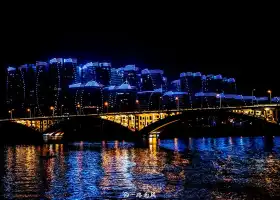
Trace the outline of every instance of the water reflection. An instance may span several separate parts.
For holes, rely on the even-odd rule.
[[[5,199],[38,198],[61,199],[103,199],[122,198],[125,191],[132,199],[147,192],[155,194],[157,198],[180,198],[209,199],[214,198],[228,199],[265,198],[274,197],[280,194],[280,182],[279,178],[280,160],[280,137],[228,137],[226,138],[191,138],[184,140],[176,138],[169,140],[160,140],[154,137],[148,140],[148,148],[135,148],[134,144],[121,141],[94,143],[79,142],[68,145],[58,144],[48,144],[41,146],[4,146],[4,160],[3,191]],[[57,157],[50,159],[44,159],[40,157],[47,150],[55,153]]]

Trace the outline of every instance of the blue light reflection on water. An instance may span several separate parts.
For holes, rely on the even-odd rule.
[[[205,199],[216,198],[227,199],[231,198],[242,199],[264,195],[271,196],[276,196],[280,194],[279,172],[280,168],[280,137],[226,137],[222,138],[198,138],[162,140],[158,143],[156,139],[150,141],[148,148],[136,148],[133,143],[118,141],[94,143],[79,142],[67,145],[60,144],[46,145],[40,147],[32,146],[4,146],[4,175],[2,179],[3,196],[8,199],[35,198],[63,199],[112,198],[122,198],[123,192],[127,192],[133,199],[139,192],[143,195],[147,191],[155,193],[158,198],[201,198]],[[45,160],[40,159],[39,155],[46,149],[58,154],[56,158]],[[252,191],[246,191],[249,186]]]

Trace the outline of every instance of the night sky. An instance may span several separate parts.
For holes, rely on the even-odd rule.
[[[111,61],[114,68],[127,64],[135,64],[140,67],[157,68],[163,69],[170,81],[178,78],[180,72],[187,71],[199,71],[206,74],[212,73],[216,74],[220,73],[228,77],[235,77],[237,81],[237,85],[238,89],[241,93],[250,95],[253,88],[257,88],[256,95],[263,96],[267,95],[266,90],[271,89],[274,95],[280,95],[280,90],[278,86],[279,78],[277,71],[279,66],[275,51],[272,44],[273,40],[272,36],[262,35],[248,35],[244,36],[242,32],[228,34],[228,32],[211,33],[211,31],[205,32],[195,35],[191,35],[184,32],[177,31],[171,32],[112,32],[61,32],[57,31],[49,32],[25,30],[19,32],[17,31],[4,33],[2,37],[1,51],[2,57],[1,70],[1,91],[4,91],[5,81],[4,70],[7,65],[15,65],[27,63],[35,63],[36,60],[45,60],[55,57],[76,57],[79,59],[94,61]]]

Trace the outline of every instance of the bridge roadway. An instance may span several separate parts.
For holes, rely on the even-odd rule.
[[[268,108],[275,108],[280,106],[277,104],[259,104],[261,105],[247,106],[240,106],[215,108],[192,108],[182,109],[162,110],[158,110],[140,111],[120,112],[112,112],[96,114],[76,115],[72,115],[52,116],[47,116],[28,118],[24,118],[0,119],[0,122],[22,120],[35,120],[52,119],[69,118],[81,116],[97,116],[116,115],[125,115],[134,114],[145,113],[149,113],[162,112],[160,113],[175,112],[189,111],[196,110],[218,110],[222,109],[229,110],[238,110],[249,109]]]
[[[90,116],[94,116],[111,121],[118,123],[132,130],[140,130],[152,123],[171,115],[175,115],[179,114],[184,111],[207,110],[230,110],[234,112],[246,114],[262,118],[271,122],[274,123],[278,122],[278,112],[273,112],[274,110],[278,110],[278,104],[259,104],[261,105],[247,106],[236,106],[232,107],[212,108],[192,108],[184,109],[162,110],[141,111],[123,112],[113,112],[96,114],[76,115],[50,116],[39,117],[31,118],[22,118],[4,119],[0,120],[0,122],[12,121],[18,123],[34,128],[42,132],[49,128],[53,124],[62,120],[71,118],[76,117]]]

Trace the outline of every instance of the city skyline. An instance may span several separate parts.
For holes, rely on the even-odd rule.
[[[272,91],[268,96],[258,97],[254,94],[255,90],[253,90],[251,95],[245,95],[239,92],[237,88],[235,77],[226,77],[221,74],[204,74],[200,72],[183,72],[178,75],[177,79],[173,80],[161,69],[154,69],[142,68],[138,65],[132,64],[127,65],[117,68],[110,62],[86,61],[73,58],[60,58],[56,57],[49,60],[41,61],[37,61],[32,64],[26,64],[18,66],[7,67],[6,88],[6,103],[8,111],[17,110],[17,115],[25,115],[27,110],[35,116],[42,116],[47,115],[51,112],[56,115],[77,112],[81,113],[104,112],[104,106],[111,111],[128,111],[137,109],[140,110],[171,109],[175,107],[187,108],[208,107],[217,106],[218,94],[223,100],[220,106],[236,105],[237,101],[242,105],[258,103],[260,101],[278,101],[278,98],[272,98]],[[107,103],[106,107],[103,103]],[[135,105],[136,100],[138,105]]]
[[[254,93],[258,96],[264,96],[267,90],[271,90],[274,96],[279,96],[279,90],[277,86],[278,78],[277,73],[271,73],[271,68],[276,65],[267,48],[255,47],[245,51],[238,46],[239,43],[229,43],[222,45],[215,39],[215,44],[203,43],[203,40],[193,41],[182,33],[176,35],[161,33],[150,33],[140,34],[133,32],[80,32],[40,33],[21,33],[20,35],[13,32],[5,32],[5,40],[2,46],[4,50],[0,69],[1,91],[5,91],[5,69],[9,64],[14,65],[21,65],[24,63],[31,63],[35,60],[48,60],[52,57],[77,57],[78,59],[89,60],[109,61],[115,66],[121,67],[128,63],[134,63],[145,68],[156,68],[163,69],[171,78],[175,80],[181,72],[187,71],[200,72],[207,74],[222,74],[225,76],[235,77],[238,83],[240,93],[250,95],[252,89],[256,89]],[[7,115],[2,105],[0,114]],[[3,106],[5,100],[5,95],[2,95],[1,101]],[[270,70],[263,70],[268,67]]]

